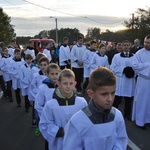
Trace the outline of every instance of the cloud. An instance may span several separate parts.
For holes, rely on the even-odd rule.
[[[79,29],[81,33],[86,34],[88,28],[92,28],[96,27],[102,29],[100,30],[104,31],[107,29],[109,29],[111,31],[116,31],[116,30],[125,28],[123,25],[124,20],[127,20],[128,18],[113,17],[103,16],[88,16],[85,18],[84,16],[78,17],[65,17],[59,16],[61,17],[57,17],[57,19],[58,29],[63,28],[75,28]],[[13,17],[11,19],[11,24],[14,25],[15,31],[17,34],[17,36],[33,36],[37,34],[41,31],[44,30],[48,30],[55,29],[56,25],[55,20],[55,18],[51,18],[46,16],[47,17],[35,17],[31,18]]]

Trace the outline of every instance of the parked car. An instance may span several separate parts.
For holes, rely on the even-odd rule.
[[[33,42],[36,49],[40,52],[41,52],[45,49],[45,45],[47,45],[44,43],[50,43],[51,48],[52,47],[55,47],[55,41],[52,39],[47,39],[43,38],[45,39],[31,39],[29,40]]]

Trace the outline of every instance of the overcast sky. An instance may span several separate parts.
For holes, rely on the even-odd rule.
[[[86,34],[87,32],[87,28],[95,27],[100,28],[103,32],[107,29],[114,31],[125,28],[123,24],[124,20],[128,20],[131,18],[131,14],[135,12],[138,8],[142,8],[147,9],[150,0],[113,0],[102,0],[104,1],[98,0],[58,0],[20,0],[0,0],[0,7],[2,7],[5,13],[6,13],[12,18],[11,24],[15,25],[15,31],[17,34],[17,36],[33,36],[37,34],[42,30],[50,30],[55,28],[56,24],[54,18],[57,18],[58,22],[58,29],[63,28],[75,28],[79,29],[81,33]],[[50,16],[55,17],[50,19]]]

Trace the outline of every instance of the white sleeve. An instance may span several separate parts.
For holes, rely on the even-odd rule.
[[[117,123],[117,137],[114,145],[112,150],[126,150],[128,142],[128,137],[126,131],[125,123],[123,118],[121,112],[118,113],[120,114],[118,118],[119,118],[119,121]]]
[[[73,122],[72,121],[71,119],[67,124],[65,128],[65,133],[63,143],[63,150],[83,150],[82,144],[81,137],[78,131],[75,127]]]
[[[140,53],[136,54],[133,56],[133,61],[132,66],[135,72],[139,75],[146,78],[150,78],[150,62],[144,62],[140,61],[141,59],[140,60],[140,55],[137,55]]]
[[[77,60],[76,53],[75,45],[74,47],[73,45],[71,52],[71,61],[74,62]]]
[[[50,101],[46,103],[43,110],[41,117],[40,116],[39,128],[44,138],[48,141],[50,142],[48,143],[54,144],[55,139],[58,131],[59,129],[59,128],[55,123],[54,117],[53,116],[53,112],[51,107],[50,105],[52,104],[49,104]]]
[[[98,54],[94,54],[90,63],[91,70],[93,70],[97,68],[98,66],[96,62],[96,55]]]
[[[116,56],[118,55],[115,55],[112,60],[112,62],[110,66],[110,69],[118,76],[122,76],[123,74],[123,69],[124,69],[121,64],[121,61],[117,61],[117,57]]]
[[[41,117],[42,112],[44,107],[45,101],[45,99],[42,91],[40,87],[39,86],[38,91],[35,98],[35,106],[34,106],[36,110],[37,110],[40,117]]]
[[[25,66],[21,66],[19,74],[20,81],[22,84],[27,86],[28,88],[29,83],[28,76],[26,76],[25,71],[26,71],[24,67]]]

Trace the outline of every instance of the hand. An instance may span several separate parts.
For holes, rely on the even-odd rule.
[[[83,66],[83,62],[78,62],[79,67],[80,66]]]

